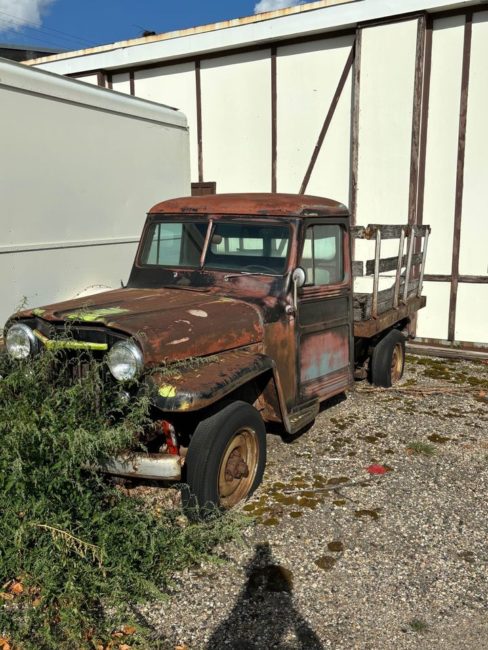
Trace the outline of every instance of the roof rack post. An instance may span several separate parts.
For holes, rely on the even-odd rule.
[[[405,278],[405,282],[403,298],[403,302],[406,304],[407,302],[410,276],[412,260],[414,243],[415,237],[415,227],[411,226],[409,228],[409,233],[408,254],[406,271]]]
[[[381,228],[378,226],[376,226],[376,235],[375,256],[374,279],[373,290],[372,309],[371,314],[372,318],[377,318],[378,300],[379,272],[380,268],[381,240]]]
[[[399,241],[398,260],[396,276],[394,294],[394,298],[393,307],[398,309],[401,274],[401,270],[403,265],[404,250],[405,234],[405,229],[406,228],[402,227]]]
[[[417,292],[417,296],[420,297],[422,293],[423,283],[427,251],[430,229],[428,226],[425,230],[425,236],[422,254],[421,268],[420,271],[419,283]]]

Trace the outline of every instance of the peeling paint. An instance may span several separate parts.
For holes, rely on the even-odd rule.
[[[163,384],[159,389],[158,393],[161,397],[166,398],[171,398],[176,396],[176,389],[174,386],[167,384]]]
[[[196,309],[187,310],[189,311],[187,312],[194,316],[203,318],[207,318],[208,317],[208,313],[203,310]]]
[[[118,307],[112,307],[110,308],[103,308],[91,311],[86,311],[80,310],[67,315],[65,316],[69,320],[77,320],[85,322],[103,321],[104,318],[108,316],[114,316],[129,313],[129,310]]]
[[[45,309],[37,308],[32,311],[32,312],[34,316],[36,316],[40,317],[44,314],[46,310]]]

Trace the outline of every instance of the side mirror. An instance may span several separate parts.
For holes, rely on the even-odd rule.
[[[305,283],[306,279],[306,275],[305,270],[301,267],[297,267],[293,272],[292,276],[292,280],[294,284],[297,288],[301,288]]]
[[[292,272],[293,292],[293,306],[296,314],[298,306],[298,289],[304,285],[306,281],[306,275],[305,271],[302,267],[298,267]]]

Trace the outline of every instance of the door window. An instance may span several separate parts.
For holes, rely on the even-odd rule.
[[[336,284],[342,281],[344,277],[343,260],[343,232],[341,226],[319,224],[307,227],[301,263],[306,273],[306,285],[323,285]]]

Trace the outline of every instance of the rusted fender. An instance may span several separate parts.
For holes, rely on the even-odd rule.
[[[246,350],[238,350],[224,353],[193,366],[181,364],[174,366],[169,366],[168,371],[155,372],[146,377],[152,400],[155,405],[164,411],[175,412],[195,411],[211,405],[233,391],[264,372],[274,368],[274,362],[266,355]]]

